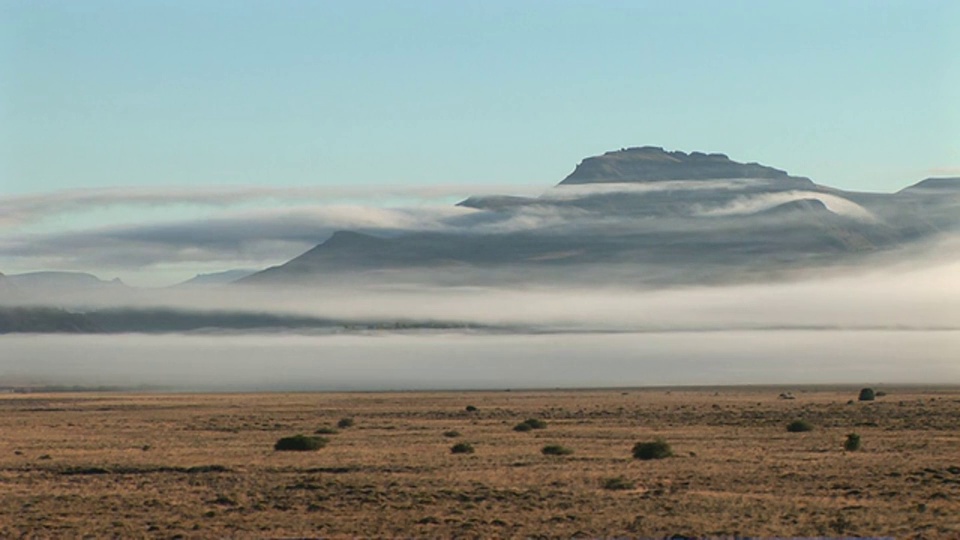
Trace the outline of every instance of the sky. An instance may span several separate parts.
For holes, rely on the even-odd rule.
[[[758,161],[846,190],[895,191],[928,176],[960,175],[960,3],[952,1],[656,2],[504,1],[330,2],[162,1],[23,2],[0,0],[0,253],[5,237],[109,227],[122,223],[154,223],[209,218],[226,209],[288,208],[306,202],[339,208],[443,206],[476,192],[531,194],[557,183],[583,158],[623,147],[653,145],[673,150],[723,152],[740,161]],[[0,272],[39,270],[36,265],[0,255]],[[23,220],[9,216],[40,200],[42,218]],[[98,196],[108,202],[82,205],[61,202]],[[184,197],[143,197],[143,193],[187,193]],[[225,261],[189,269],[222,270]],[[171,278],[188,272],[180,268],[159,274]]]

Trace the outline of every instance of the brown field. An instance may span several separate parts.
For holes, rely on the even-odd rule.
[[[847,403],[857,395],[856,388],[791,388],[796,400],[778,400],[779,388],[675,389],[416,393],[202,394],[0,394],[0,537],[70,538],[74,537],[251,538],[272,537],[662,537],[676,534],[706,536],[830,536],[887,535],[902,538],[960,538],[960,388],[882,388],[890,394],[871,403]],[[275,452],[272,446],[278,438],[334,425],[342,417],[354,417],[355,425],[329,437],[328,447],[312,452]],[[633,443],[662,437],[672,445],[676,457],[655,461],[637,461],[630,456]],[[511,427],[528,416],[547,420],[547,429],[518,434]],[[811,433],[787,433],[785,424],[801,417],[817,426]],[[850,431],[862,435],[863,451],[846,453],[841,445]],[[621,476],[636,485],[628,490],[603,490],[602,480]],[[552,442],[574,449],[569,456],[543,456],[539,449]],[[463,441],[475,446],[475,454],[451,454],[450,445]],[[460,431],[459,439],[444,437],[447,430]]]

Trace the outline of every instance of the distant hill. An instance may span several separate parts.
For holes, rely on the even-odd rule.
[[[258,272],[258,270],[246,269],[235,269],[216,273],[198,274],[192,278],[176,285],[177,286],[209,286],[229,284],[236,281]]]

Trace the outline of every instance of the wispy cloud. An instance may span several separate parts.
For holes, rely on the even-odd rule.
[[[117,225],[70,232],[64,232],[8,235],[0,239],[0,259],[31,259],[37,268],[139,268],[164,263],[221,261],[228,265],[274,263],[290,258],[323,241],[335,231],[346,229],[385,234],[398,231],[437,230],[446,227],[444,219],[472,214],[475,210],[451,206],[423,206],[412,209],[398,209],[345,205],[229,211],[209,219],[192,219],[162,223]]]
[[[276,188],[233,186],[197,188],[180,187],[176,188],[158,187],[132,188],[127,187],[69,190],[35,194],[0,197],[0,226],[14,227],[65,214],[84,212],[122,206],[141,206],[158,207],[180,205],[191,205],[224,208],[244,203],[262,201],[303,203],[308,202],[331,204],[353,201],[371,204],[384,201],[414,200],[427,202],[453,198],[465,198],[470,195],[506,192],[533,194],[542,190],[538,187],[493,185],[371,186],[290,187]]]

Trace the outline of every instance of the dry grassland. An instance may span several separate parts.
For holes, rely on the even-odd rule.
[[[858,389],[791,389],[796,400],[778,399],[778,388],[510,392],[199,395],[173,394],[7,394],[0,396],[0,537],[237,538],[288,537],[660,537],[677,534],[704,536],[802,536],[889,535],[901,538],[960,538],[960,389],[884,388],[890,394],[874,402],[852,403]],[[274,452],[276,439],[333,425],[344,416],[355,418],[355,425],[328,436],[330,444],[316,452]],[[633,443],[661,437],[671,443],[676,457],[655,461],[636,461],[630,456]],[[547,420],[548,428],[519,434],[511,428],[528,416]],[[787,433],[785,424],[801,417],[817,426],[811,433]],[[850,431],[862,435],[863,451],[845,453],[842,442]],[[553,442],[575,450],[571,456],[543,456],[539,449]],[[636,485],[631,490],[606,490],[600,483],[619,476]],[[477,452],[452,455],[451,445],[469,441]],[[463,434],[458,439],[443,436],[452,429]]]

